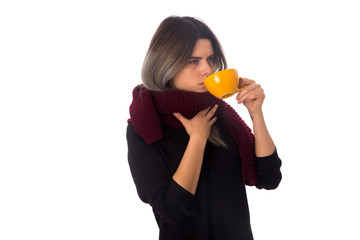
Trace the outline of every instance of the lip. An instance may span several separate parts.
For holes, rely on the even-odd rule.
[[[205,84],[203,82],[199,84],[198,85],[202,91],[207,91]]]

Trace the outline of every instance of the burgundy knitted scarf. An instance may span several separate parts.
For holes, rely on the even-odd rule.
[[[138,85],[133,91],[133,100],[130,106],[130,118],[127,122],[132,122],[134,128],[144,139],[147,144],[151,144],[154,142],[163,138],[161,123],[171,127],[179,129],[184,129],[182,123],[172,115],[175,112],[179,112],[185,117],[189,119],[193,117],[200,111],[215,104],[219,105],[215,115],[223,119],[228,130],[237,144],[240,156],[242,160],[242,176],[244,184],[252,186],[256,183],[257,179],[254,156],[254,137],[249,128],[232,107],[222,100],[218,99],[207,92],[203,93],[197,93],[178,90],[164,91],[151,91],[147,89],[142,85]]]

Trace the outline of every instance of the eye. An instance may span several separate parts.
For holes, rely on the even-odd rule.
[[[206,60],[210,63],[214,63],[216,59],[215,55],[211,55],[213,56],[211,56]]]
[[[198,63],[199,60],[191,60],[187,62],[190,64],[194,64]]]

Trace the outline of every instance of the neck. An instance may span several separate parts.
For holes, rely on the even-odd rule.
[[[174,112],[179,112],[185,117],[189,119],[193,117],[200,111],[210,106],[212,106],[220,101],[207,92],[201,93],[184,91],[180,90],[171,90],[173,91],[168,91],[152,92],[152,97],[153,95],[155,105],[159,113],[160,120],[165,124],[177,128],[183,128],[183,126],[173,115]]]

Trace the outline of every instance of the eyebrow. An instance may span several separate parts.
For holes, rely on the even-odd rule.
[[[191,57],[188,58],[190,59],[202,59],[202,57],[191,56]],[[208,58],[216,56],[215,55],[215,53],[214,53],[209,56],[208,57]]]

